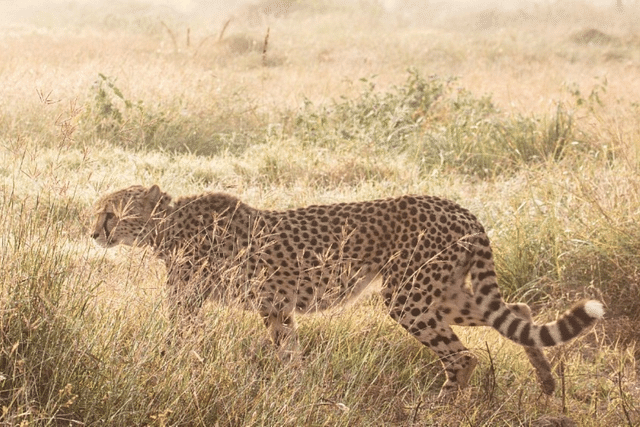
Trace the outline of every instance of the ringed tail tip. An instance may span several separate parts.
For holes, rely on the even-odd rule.
[[[604,308],[602,303],[598,301],[594,300],[589,300],[584,305],[584,309],[587,314],[588,315],[593,318],[598,319],[602,318],[604,315]]]

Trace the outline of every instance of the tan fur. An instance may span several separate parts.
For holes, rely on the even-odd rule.
[[[441,392],[442,397],[452,396],[469,381],[477,360],[460,342],[449,325],[492,326],[508,338],[524,346],[545,393],[551,394],[555,386],[549,364],[540,348],[568,341],[590,327],[602,314],[602,305],[596,301],[579,302],[556,321],[541,325],[534,324],[526,304],[506,304],[501,297],[496,278],[491,247],[483,227],[469,211],[450,201],[429,196],[405,196],[392,199],[309,207],[284,211],[268,211],[255,209],[228,195],[211,193],[182,198],[171,204],[171,198],[156,186],[149,188],[134,186],[103,197],[96,205],[96,221],[92,236],[101,246],[128,245],[150,245],[167,266],[173,313],[191,314],[209,297],[225,302],[234,301],[255,309],[261,314],[275,344],[281,347],[296,341],[294,314],[323,310],[354,299],[374,282],[381,283],[381,294],[392,318],[441,358],[447,377]]]

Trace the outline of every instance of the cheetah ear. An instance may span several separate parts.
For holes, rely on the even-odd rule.
[[[162,192],[158,185],[154,185],[147,189],[145,194],[144,199],[148,204],[151,208],[163,210],[166,209],[171,200],[171,197],[165,193]]]
[[[158,185],[154,185],[147,189],[147,190],[144,196],[144,198],[148,203],[151,207],[157,205],[163,195],[163,194]]]

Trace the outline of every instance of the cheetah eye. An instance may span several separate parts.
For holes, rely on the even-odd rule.
[[[109,221],[110,220],[116,217],[116,215],[112,212],[106,212],[105,215],[105,220],[103,224],[104,233],[107,238],[107,240],[110,236],[112,230],[109,230],[108,226],[107,225]]]

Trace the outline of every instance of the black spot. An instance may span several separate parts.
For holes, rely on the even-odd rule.
[[[570,324],[574,334],[576,334],[580,331],[582,330],[582,325],[577,317],[573,316],[568,316],[566,319]]]
[[[553,346],[556,344],[549,331],[547,326],[544,325],[540,327],[540,337],[544,346]]]
[[[509,310],[505,310],[499,317],[494,320],[493,325],[494,328],[499,330],[502,324],[507,318],[509,316],[510,312]]]
[[[565,319],[561,319],[557,322],[560,333],[562,341],[565,342],[572,338],[574,336],[573,335],[569,329]]]
[[[522,321],[522,319],[518,318],[517,318],[512,321],[507,330],[507,334],[505,334],[509,337],[512,337],[515,333],[519,325]]]
[[[486,278],[495,276],[495,272],[493,270],[489,270],[478,274],[478,280],[480,281],[484,281]]]
[[[488,285],[484,285],[481,289],[480,287],[480,292],[481,294],[486,296],[489,295],[494,288],[494,285],[492,284]],[[477,297],[480,298],[482,297]],[[479,302],[478,303],[479,305]]]
[[[586,325],[590,325],[595,319],[589,316],[584,309],[584,307],[577,307],[572,310],[573,314],[578,318]]]
[[[530,323],[526,323],[522,330],[520,339],[523,344],[523,345],[530,346],[534,346],[535,344],[534,340],[530,338],[530,331],[531,325]]]
[[[429,342],[429,344],[433,347],[437,347],[441,341],[444,345],[449,345],[450,341],[448,337],[438,335]]]

